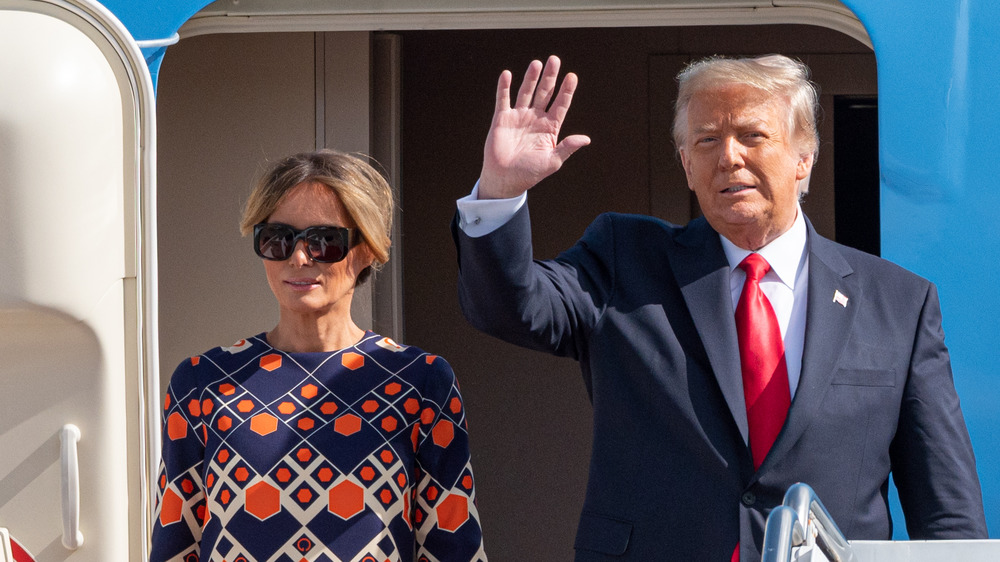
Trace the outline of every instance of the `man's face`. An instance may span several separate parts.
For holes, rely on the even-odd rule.
[[[786,99],[770,97],[766,93],[746,85],[736,84],[698,92],[690,100],[687,113],[686,137],[680,152],[689,187],[696,195],[707,220],[715,230],[739,246],[751,250],[759,249],[790,228],[796,216],[798,183],[809,175],[813,162],[812,154],[801,155],[795,140],[788,131],[788,105]]]

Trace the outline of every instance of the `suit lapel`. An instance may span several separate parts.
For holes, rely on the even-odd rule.
[[[744,441],[748,439],[747,419],[743,395],[737,338],[729,286],[729,266],[717,234],[704,219],[697,219],[689,224],[685,231],[677,237],[678,251],[669,254],[671,267],[675,275],[701,341],[706,351],[711,368]]]
[[[809,271],[805,337],[802,364],[798,388],[791,404],[786,422],[762,469],[776,458],[781,458],[795,443],[806,429],[818,411],[841,354],[845,347],[856,312],[863,301],[861,288],[851,266],[847,263],[834,243],[818,235],[808,221]],[[834,296],[838,294],[848,298],[838,303]]]

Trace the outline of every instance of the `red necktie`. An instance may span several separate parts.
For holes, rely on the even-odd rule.
[[[770,265],[758,254],[752,253],[738,265],[746,272],[746,280],[735,313],[743,383],[749,430],[749,442],[755,470],[759,468],[783,426],[790,403],[789,383],[783,344],[777,319],[769,301],[760,289],[759,282],[770,269]]]

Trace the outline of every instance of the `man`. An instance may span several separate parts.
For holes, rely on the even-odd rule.
[[[475,327],[516,344],[578,359],[593,404],[594,438],[589,482],[575,546],[578,560],[759,560],[766,517],[790,485],[801,480],[813,486],[848,539],[889,539],[892,533],[887,497],[890,470],[898,488],[911,539],[986,538],[986,526],[973,454],[952,379],[935,286],[888,262],[829,241],[817,234],[797,204],[817,153],[816,94],[803,64],[775,55],[753,59],[708,59],[682,71],[673,134],[689,184],[705,216],[681,227],[643,216],[608,214],[598,217],[575,246],[549,261],[533,261],[525,193],[590,140],[581,134],[557,139],[578,80],[569,73],[557,90],[558,58],[531,62],[515,100],[510,100],[511,74],[502,72],[480,180],[471,196],[461,200],[454,230],[460,261],[459,293],[464,314]]]

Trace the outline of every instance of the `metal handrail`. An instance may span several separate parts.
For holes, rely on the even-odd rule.
[[[796,483],[787,490],[781,506],[774,509],[768,517],[765,529],[764,545],[762,555],[762,562],[789,562],[791,558],[791,551],[793,547],[811,544],[814,538],[816,544],[831,562],[854,562],[856,558],[848,542],[812,488],[805,483]]]
[[[796,511],[790,507],[783,505],[775,508],[769,515],[767,519],[762,554],[762,562],[790,562],[792,547],[805,543],[805,531],[798,519]]]

